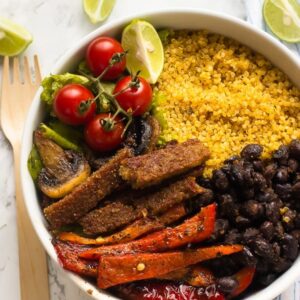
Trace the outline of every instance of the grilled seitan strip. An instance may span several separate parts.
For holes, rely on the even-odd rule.
[[[120,172],[121,177],[132,185],[133,188],[140,189],[160,183],[164,180],[180,174],[182,174],[202,164],[209,156],[209,151],[199,140],[192,139],[180,144],[170,145],[165,148],[154,151],[148,154],[143,155],[126,159],[121,163]]]
[[[155,191],[150,193],[142,194],[137,191],[129,191],[129,193],[120,196],[113,199],[111,203],[101,208],[92,211],[82,218],[79,222],[83,227],[84,232],[87,234],[102,234],[119,228],[145,216],[155,216],[166,211],[175,205],[191,198],[196,195],[200,194],[205,191],[204,189],[197,184],[194,177],[188,177],[160,188]]]
[[[125,183],[119,175],[119,170],[120,164],[124,159],[132,156],[132,152],[127,148],[123,148],[110,160],[99,169],[92,174],[87,180],[77,187],[69,194],[57,202],[44,209],[45,216],[53,228],[58,228],[64,225],[73,223],[85,215],[90,211],[96,207],[103,198],[122,186]]]

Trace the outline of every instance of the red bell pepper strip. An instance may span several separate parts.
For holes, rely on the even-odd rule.
[[[94,260],[99,258],[104,255],[117,255],[129,253],[148,252],[161,252],[172,249],[192,243],[196,243],[204,240],[210,237],[214,229],[216,213],[216,204],[211,204],[201,209],[199,213],[176,227],[172,228],[167,228],[149,235],[141,239],[133,241],[128,243],[116,245],[99,247],[84,252],[80,254],[80,257]]]
[[[99,237],[95,239],[82,237],[72,232],[63,232],[58,235],[58,239],[79,244],[88,245],[101,245],[118,244],[128,242],[134,240],[139,237],[146,234],[163,229],[165,226],[174,222],[186,215],[184,204],[180,204],[170,209],[162,215],[155,219],[145,218],[140,219],[129,225],[125,228],[109,236],[105,237]]]
[[[175,270],[207,260],[225,255],[229,255],[243,250],[243,246],[239,245],[229,245],[225,246],[216,246],[192,250],[172,252],[162,253],[143,253],[127,254],[119,256],[101,256],[99,261],[98,278],[98,286],[104,289],[116,285],[133,281],[154,278],[171,272]]]
[[[233,276],[233,278],[237,280],[238,284],[238,286],[233,290],[229,296],[229,299],[233,298],[239,295],[243,292],[249,287],[252,282],[255,272],[255,268],[253,267],[246,267],[242,269]]]
[[[116,287],[116,291],[120,297],[130,300],[160,300],[164,299],[181,300],[185,300],[189,299],[196,300],[225,300],[224,296],[218,292],[212,293],[213,294],[206,293],[205,289],[193,287],[188,285],[175,283],[171,282],[150,282],[140,283],[132,283]]]
[[[84,251],[92,247],[88,247],[72,243],[68,243],[62,242],[58,240],[54,240],[53,243],[55,249],[58,257],[63,267],[68,270],[76,273],[80,275],[92,277],[97,277],[98,271],[98,261],[90,261],[83,259],[79,258],[79,254]]]
[[[162,275],[163,276],[157,277],[160,279],[177,281],[184,282],[192,286],[201,287],[206,287],[216,283],[216,280],[212,272],[207,268],[200,265],[196,265],[192,266],[176,270],[170,273]]]

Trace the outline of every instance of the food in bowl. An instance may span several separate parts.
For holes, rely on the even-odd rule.
[[[34,132],[34,147],[29,164],[41,194],[43,209],[53,235],[53,243],[59,258],[65,268],[88,278],[101,288],[107,289],[125,299],[179,299],[186,297],[197,299],[220,299],[236,297],[270,283],[290,266],[298,254],[299,208],[296,201],[299,196],[299,131],[296,120],[300,92],[279,70],[247,48],[225,37],[201,31],[164,31],[164,69],[157,82],[150,87],[154,94],[150,110],[138,110],[141,106],[131,98],[127,107],[118,102],[119,95],[138,92],[147,76],[147,71],[137,74],[119,73],[120,78],[105,83],[103,73],[92,74],[85,63],[80,63],[79,74],[57,74],[45,80],[42,98],[48,101],[49,114],[42,125]],[[71,87],[76,109],[62,111],[85,125],[71,126],[52,109],[62,90]],[[266,126],[265,115],[277,120],[286,130],[280,133],[274,128],[275,140],[271,135],[250,137],[250,122],[258,122],[260,131]],[[225,100],[230,100],[230,107],[235,107],[237,113],[244,104],[247,112],[239,122],[245,121],[245,125],[235,126],[233,116],[229,115]],[[263,101],[275,108],[276,114],[258,105],[253,113],[249,93],[257,102],[256,87],[263,97]],[[107,63],[109,68],[126,60],[126,48],[123,52],[114,53]],[[76,84],[89,90],[92,96],[78,98]],[[235,146],[229,150],[220,133],[232,132],[227,142]],[[208,75],[204,67],[218,58],[218,63],[212,65],[212,74]],[[114,85],[127,78],[128,86],[118,90]],[[148,92],[138,99],[149,105],[149,87],[146,82]],[[198,112],[204,106],[210,110],[210,114],[204,114],[205,123]],[[218,125],[208,133],[212,139],[205,140],[203,133],[214,125]],[[230,151],[220,159],[217,150],[225,146],[223,152]],[[270,99],[270,95],[281,98],[276,106]],[[148,44],[147,52],[155,52],[156,48]],[[277,78],[270,82],[268,75],[277,74]],[[198,63],[201,68],[196,73],[192,67]],[[188,68],[184,69],[182,58],[186,58]],[[181,41],[187,41],[187,46],[176,46]],[[137,55],[140,65],[146,57]],[[243,139],[239,143],[234,139],[237,135]],[[220,54],[215,52],[214,46],[220,47]],[[185,55],[177,57],[178,51]],[[207,78],[216,77],[216,82]],[[210,42],[214,45],[209,52]],[[197,44],[189,47],[189,42]],[[200,54],[203,49],[204,59]]]

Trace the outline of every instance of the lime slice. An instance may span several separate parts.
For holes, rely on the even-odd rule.
[[[13,56],[17,55],[26,49],[28,45],[32,42],[32,37],[30,33],[23,27],[5,18],[0,17],[0,55],[7,56]]]
[[[267,24],[275,35],[281,39],[288,42],[300,42],[300,4],[295,0],[265,0],[264,4],[263,11],[264,18]]]
[[[164,62],[164,55],[163,46],[158,34],[154,27],[149,23],[145,21],[141,20],[133,20],[124,30],[122,36],[122,45],[125,51],[129,51],[126,57],[127,64],[126,66],[129,71],[134,74],[140,71],[140,75],[148,81],[153,84],[157,81],[163,68]]]
[[[93,24],[104,21],[110,14],[115,4],[116,0],[83,0],[84,10],[85,12],[88,16],[90,20]]]

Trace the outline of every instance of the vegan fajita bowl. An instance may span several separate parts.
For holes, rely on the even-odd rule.
[[[187,295],[196,299],[210,299],[202,294],[214,287],[214,300],[237,296],[252,282],[249,292],[268,285],[292,264],[298,253],[297,235],[297,187],[298,133],[297,122],[289,121],[296,116],[299,92],[285,75],[264,58],[229,38],[208,31],[168,30],[160,33],[163,44],[164,63],[162,73],[155,79],[156,72],[148,73],[129,64],[130,74],[122,69],[115,79],[107,78],[104,82],[102,73],[84,73],[93,69],[91,63],[81,64],[79,71],[85,82],[68,81],[59,86],[51,83],[51,87],[60,86],[50,98],[49,116],[43,119],[44,124],[35,127],[34,143],[44,165],[36,180],[37,185],[47,197],[43,196],[44,211],[54,237],[53,241],[59,257],[65,268],[93,278],[98,277],[98,287],[110,288],[122,298],[141,299],[146,289],[165,296],[167,292],[180,297],[179,289],[185,288]],[[82,125],[71,125],[71,135],[67,133],[70,123],[59,109],[61,94],[74,86],[84,87],[86,94],[78,110],[80,118],[95,108]],[[238,122],[258,120],[257,113],[268,113],[270,118],[283,121],[279,125],[287,129],[273,133],[276,139],[268,141],[268,133],[263,139],[258,130],[245,137],[242,126],[235,126]],[[152,102],[139,111],[141,105],[126,107],[126,95],[133,90],[146,89],[147,81],[153,93]],[[215,153],[218,147],[226,147],[226,142],[235,144],[230,154],[221,158]],[[241,115],[242,120],[234,120],[226,106],[226,95],[232,111],[240,111],[243,106],[248,113]],[[109,150],[103,143],[108,133],[114,133],[119,127],[119,143],[110,139]],[[105,88],[105,101],[99,104],[98,88],[98,79]],[[123,48],[125,54],[118,57],[117,65],[130,58],[133,52]],[[106,131],[99,140],[93,136],[99,126]],[[267,253],[273,254],[263,270],[259,269]],[[252,98],[261,92],[266,106],[259,107],[259,97]],[[152,54],[157,49],[148,42],[146,50]],[[283,97],[274,104],[270,98],[279,96],[281,89]],[[282,224],[282,229],[274,228],[270,235],[270,225]],[[240,143],[235,141],[238,132],[245,138]],[[202,121],[198,111],[206,116],[208,125]],[[189,75],[180,79],[180,72],[182,68]],[[210,138],[211,144],[205,138],[206,124]],[[76,73],[77,61],[73,63],[72,73]],[[210,132],[217,120],[223,122]],[[268,106],[277,106],[272,115]],[[143,21],[133,29],[138,32]],[[227,135],[226,141],[215,137]],[[194,110],[198,122],[192,121]],[[290,185],[291,191],[286,199],[287,189]],[[85,49],[91,48],[95,37]],[[215,100],[217,94],[221,95],[219,102]],[[137,50],[137,58],[144,58]],[[111,90],[111,82],[118,83]],[[174,134],[168,138],[168,130]],[[174,117],[167,117],[170,111]],[[243,86],[238,87],[239,79]],[[50,77],[44,83],[54,79]]]

